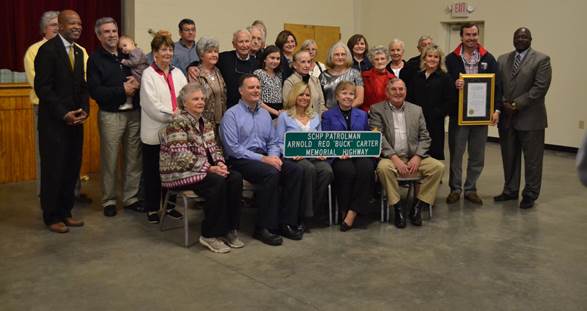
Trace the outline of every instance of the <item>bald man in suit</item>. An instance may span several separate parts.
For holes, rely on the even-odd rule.
[[[74,202],[74,188],[79,177],[82,155],[83,133],[83,123],[87,120],[89,112],[88,101],[89,97],[85,79],[84,52],[74,43],[79,39],[82,29],[82,23],[78,14],[71,10],[64,10],[58,15],[59,34],[41,46],[35,60],[35,76],[34,85],[35,91],[39,98],[39,115],[38,119],[39,145],[41,164],[41,194],[40,198],[44,221],[50,231],[61,233],[69,232],[69,227],[78,227],[83,226],[85,222],[73,218],[71,212]]]
[[[498,202],[518,199],[520,185],[522,152],[524,156],[525,182],[520,208],[525,209],[532,208],[539,195],[541,186],[545,131],[547,124],[547,117],[545,105],[545,97],[550,85],[552,72],[550,61],[550,57],[531,48],[532,37],[529,28],[521,27],[514,32],[513,41],[515,51],[501,55],[498,59],[498,66],[503,88],[504,121],[500,123],[499,132],[505,182],[502,193],[493,199]]]

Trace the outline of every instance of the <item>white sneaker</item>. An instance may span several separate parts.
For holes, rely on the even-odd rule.
[[[241,248],[245,246],[244,242],[242,242],[238,236],[237,230],[230,230],[227,234],[226,236],[219,238],[225,243],[232,248]]]
[[[217,238],[205,238],[201,235],[199,238],[199,243],[204,246],[208,248],[211,251],[217,253],[226,253],[230,252],[230,247],[229,247],[221,240]]]

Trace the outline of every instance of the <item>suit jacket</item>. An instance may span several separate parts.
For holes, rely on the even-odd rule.
[[[547,127],[547,117],[545,105],[545,96],[549,88],[552,73],[549,56],[529,48],[519,67],[518,72],[513,76],[512,71],[516,53],[515,51],[501,55],[498,59],[498,65],[503,87],[503,101],[515,102],[518,110],[513,116],[511,122],[511,126],[517,130],[539,130]]]
[[[408,149],[408,159],[417,154],[423,158],[428,157],[427,153],[430,147],[431,141],[427,130],[424,116],[421,107],[405,101],[404,104],[404,110],[406,126]],[[381,157],[388,158],[397,153],[394,148],[395,144],[395,129],[393,119],[393,113],[389,102],[385,101],[372,106],[369,115],[369,125],[372,130],[376,130],[382,132],[382,150]]]
[[[351,113],[351,128],[349,129],[340,109],[338,106],[337,106],[330,109],[322,114],[322,131],[369,131],[368,116],[366,112],[358,108],[352,108]]]
[[[58,34],[53,39],[49,40],[40,48],[35,61],[35,91],[39,98],[39,127],[45,129],[39,129],[40,133],[47,132],[45,128],[50,126],[54,132],[58,126],[70,128],[65,122],[64,117],[66,113],[81,108],[89,114],[89,108],[88,103],[89,97],[85,79],[84,58],[83,50],[74,44],[75,63],[72,71],[70,62],[61,38]]]

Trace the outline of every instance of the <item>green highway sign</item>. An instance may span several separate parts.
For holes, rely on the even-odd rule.
[[[381,133],[377,131],[323,131],[321,132],[286,132],[284,142],[284,157],[288,158],[295,157],[313,158],[320,157],[338,157],[342,156],[357,157],[379,157],[381,152]]]

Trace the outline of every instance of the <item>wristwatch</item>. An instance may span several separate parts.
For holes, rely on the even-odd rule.
[[[511,105],[513,109],[513,110],[517,110],[517,104],[514,102],[512,102]]]

